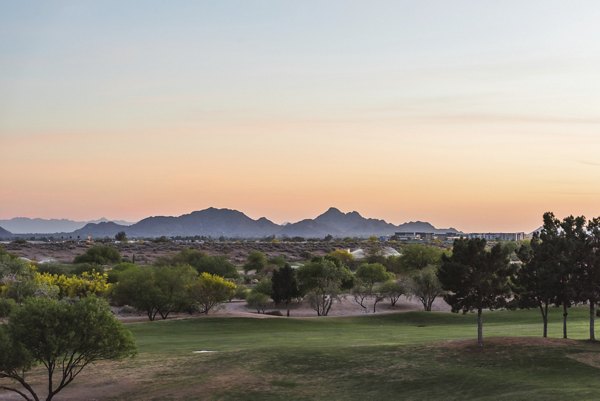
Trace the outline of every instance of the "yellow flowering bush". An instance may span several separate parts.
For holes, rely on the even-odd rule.
[[[58,287],[58,298],[71,297],[69,298],[79,297],[83,297],[91,295],[101,296],[107,294],[111,288],[111,284],[108,283],[108,274],[93,271],[91,272],[84,272],[79,276],[70,276],[45,273],[36,273],[36,282],[42,287]]]

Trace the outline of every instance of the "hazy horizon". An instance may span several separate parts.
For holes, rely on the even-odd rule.
[[[152,215],[179,215],[210,207],[237,209],[253,218],[266,217],[278,223],[314,217],[332,206],[396,224],[418,220],[466,231],[530,231],[541,225],[543,212],[552,211],[557,215],[600,216],[600,78],[599,3],[592,1],[419,2],[395,1],[270,2],[225,0],[166,3],[155,1],[122,3],[113,1],[8,2],[0,5],[0,167],[4,173],[0,187],[0,220],[19,216],[92,220],[102,216],[134,222]]]
[[[452,228],[464,232],[499,232],[501,231],[487,229],[476,231],[472,231],[464,230],[460,227],[455,225],[441,226],[432,221],[416,219],[401,221],[391,221],[379,216],[367,215],[358,210],[345,210],[332,206],[308,216],[301,217],[296,220],[285,220],[281,221],[274,219],[267,215],[254,216],[247,213],[243,210],[232,208],[211,207],[208,208],[236,210],[244,214],[254,220],[265,218],[279,225],[291,224],[306,219],[313,219],[326,212],[331,208],[337,209],[343,213],[358,212],[362,217],[367,218],[380,219],[395,225],[400,225],[406,223],[422,222],[431,224],[437,229]],[[0,217],[0,220],[8,220],[24,218],[29,219],[56,220],[66,220],[74,222],[86,223],[104,221],[114,222],[120,224],[133,225],[147,217],[177,217],[199,211],[204,209],[197,209],[177,214],[150,214],[138,220],[116,219],[104,216],[95,218],[83,219],[78,220],[65,217],[47,217],[25,216]],[[503,232],[523,232],[528,233],[532,232],[541,226],[541,221],[537,226],[522,230],[506,230]],[[17,232],[8,230],[16,234],[21,234],[27,232]]]

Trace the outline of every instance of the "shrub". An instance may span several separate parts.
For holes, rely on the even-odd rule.
[[[257,313],[264,313],[265,309],[269,302],[269,297],[263,293],[253,290],[246,296],[246,300],[248,307],[252,308],[257,310]]]
[[[15,301],[12,299],[0,298],[0,318],[4,318],[9,316],[11,312],[15,309],[17,305]]]
[[[87,263],[101,265],[105,265],[119,263],[121,260],[121,256],[119,252],[116,248],[110,246],[104,245],[95,245],[90,248],[83,254],[78,256],[74,258],[74,263],[78,264],[81,263]]]

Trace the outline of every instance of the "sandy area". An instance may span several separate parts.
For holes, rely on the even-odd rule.
[[[267,314],[259,313],[254,309],[248,308],[246,302],[242,300],[236,300],[220,305],[217,309],[212,311],[207,315],[201,315],[197,314],[191,315],[186,313],[174,314],[169,315],[168,320],[181,319],[211,317],[237,317],[260,318],[280,318],[280,316],[275,316]],[[372,301],[365,302],[369,309],[365,310],[356,303],[351,295],[347,295],[334,303],[329,313],[328,317],[359,316],[372,315]],[[376,314],[393,313],[399,313],[411,311],[422,311],[424,306],[415,298],[409,298],[402,296],[393,308],[388,299],[377,304],[377,310]],[[290,317],[297,318],[317,317],[316,311],[312,309],[307,302],[290,304]],[[120,320],[125,323],[144,322],[149,320],[145,314],[138,314],[118,315],[118,308],[113,309]],[[450,312],[450,306],[444,302],[442,298],[438,298],[434,303],[432,309],[435,311]],[[280,311],[285,318],[286,310],[284,305],[277,306],[273,302],[264,310],[267,312]],[[157,321],[162,319],[157,315]]]
[[[333,304],[328,316],[351,316],[372,315],[372,301],[367,302],[368,309],[366,310],[356,303],[351,295],[348,295]],[[409,298],[402,296],[393,308],[387,299],[377,304],[377,314],[386,313],[393,313],[424,310],[422,304],[415,298]],[[222,305],[221,309],[208,316],[232,316],[255,317],[278,317],[268,315],[258,314],[255,309],[248,308],[244,301],[233,301],[233,302]],[[307,302],[297,304],[290,305],[290,317],[317,317],[316,311],[312,309]],[[432,308],[435,311],[450,311],[450,307],[441,298],[437,298]],[[279,306],[272,304],[265,311],[279,311],[285,315],[286,311],[284,306]]]

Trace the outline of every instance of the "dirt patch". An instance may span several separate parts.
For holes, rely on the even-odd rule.
[[[585,352],[581,353],[576,353],[567,355],[567,357],[592,367],[600,369],[600,353],[596,352]]]

